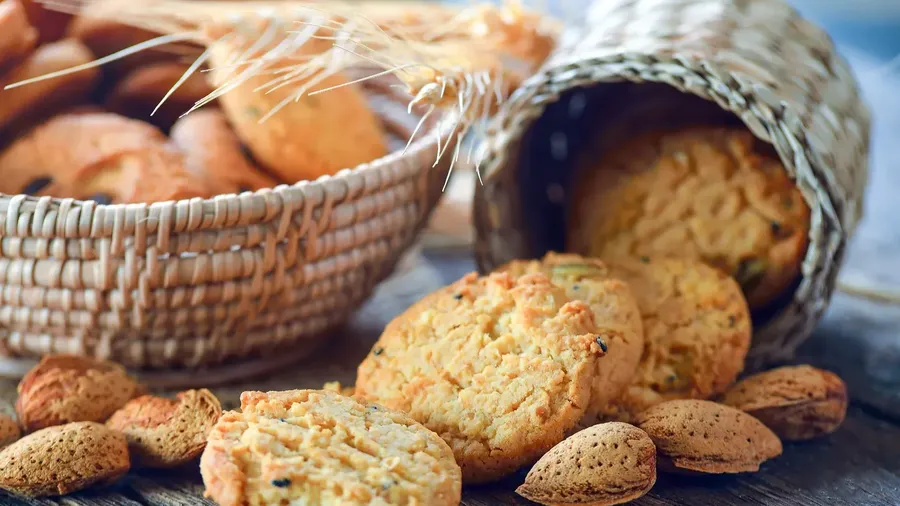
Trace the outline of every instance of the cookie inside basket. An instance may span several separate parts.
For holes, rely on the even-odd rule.
[[[513,153],[510,178],[516,182],[514,199],[529,204],[521,206],[522,231],[528,256],[539,257],[549,251],[568,251],[598,257],[620,256],[687,257],[701,259],[734,277],[742,286],[758,322],[766,320],[796,291],[800,268],[807,246],[809,211],[772,146],[754,137],[740,119],[715,103],[660,84],[613,83],[571,90],[549,106],[525,133]]]
[[[212,63],[193,70],[191,64],[204,50],[195,44],[177,44],[128,56],[109,64],[5,89],[0,107],[0,176],[0,193],[91,200],[99,204],[146,203],[247,192],[311,180],[375,160],[405,145],[420,116],[406,114],[407,99],[385,83],[391,76],[358,85],[349,82],[370,69],[354,69],[322,77],[318,88],[327,88],[329,93],[293,97],[295,86],[261,90],[272,79],[267,75],[243,77],[223,95],[215,95],[217,80],[230,78],[217,73]],[[63,37],[40,43],[26,22],[9,38],[21,37],[21,50],[0,67],[0,88],[82,66],[156,36],[121,24],[83,16],[72,19]],[[239,40],[231,46],[216,47],[221,61],[253,44],[254,39]]]

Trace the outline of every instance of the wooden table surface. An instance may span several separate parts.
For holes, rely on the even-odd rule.
[[[845,378],[850,387],[852,403],[846,423],[831,437],[802,444],[786,444],[784,455],[764,465],[760,473],[740,476],[693,479],[661,477],[651,493],[633,504],[642,505],[794,505],[825,506],[900,505],[900,322],[900,307],[885,306],[839,294],[814,337],[801,350],[797,360],[832,369]],[[383,290],[348,324],[347,328],[316,357],[266,378],[237,385],[213,389],[227,409],[237,407],[240,391],[247,389],[319,388],[326,380],[352,381],[356,366],[365,355],[387,321],[421,294],[442,282],[450,282],[474,267],[469,253],[428,254],[431,265],[439,271],[440,280],[434,279],[432,270],[412,273]],[[132,473],[114,487],[55,499],[29,500],[0,495],[0,504],[15,506],[56,505],[89,506],[180,506],[212,504],[201,497],[203,490],[196,464],[175,471]],[[522,473],[492,486],[465,489],[463,505],[532,505],[512,492],[523,478]],[[15,381],[0,381],[0,410],[10,411],[15,397]]]
[[[825,506],[900,505],[900,305],[883,304],[839,292],[813,337],[801,349],[796,360],[834,370],[848,382],[852,403],[845,424],[832,436],[804,444],[786,444],[784,455],[764,465],[760,473],[737,476],[688,479],[661,477],[652,492],[634,505],[794,505]],[[380,288],[377,294],[330,344],[313,358],[263,379],[214,390],[227,408],[236,408],[240,391],[254,389],[317,388],[330,379],[352,384],[355,369],[387,321],[423,294],[475,268],[467,251],[452,252],[427,252],[430,267],[420,268]],[[900,128],[900,89],[874,80],[866,85],[871,101],[878,101],[872,182],[868,196],[867,215],[854,240],[844,274],[846,282],[900,291],[900,171],[894,169],[900,158],[897,134]],[[62,499],[28,500],[0,494],[0,504],[15,506],[51,505],[130,506],[182,506],[212,504],[202,498],[202,485],[196,464],[175,471],[132,473],[111,488],[79,493]],[[524,477],[521,473],[502,483],[464,490],[463,505],[531,505],[512,492]],[[15,381],[0,381],[0,411],[11,412],[15,396]],[[861,69],[864,85],[869,69]]]

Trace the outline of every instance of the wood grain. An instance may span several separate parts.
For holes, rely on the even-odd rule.
[[[900,341],[897,337],[900,308],[880,305],[839,294],[820,329],[800,353],[799,360],[835,370],[848,381],[854,405],[844,426],[830,437],[807,443],[786,445],[784,456],[767,463],[759,474],[693,479],[661,477],[651,494],[635,503],[639,505],[796,505],[821,506],[895,505],[900,503],[900,369]],[[363,358],[387,321],[423,294],[474,269],[471,254],[430,254],[429,259],[438,271],[415,269],[400,284],[387,286],[312,360],[248,384],[215,388],[227,409],[237,407],[240,392],[249,389],[271,390],[297,388],[317,388],[330,379],[352,384],[357,363]],[[174,471],[133,473],[112,489],[79,493],[63,499],[30,500],[3,496],[0,503],[15,506],[208,506],[213,503],[202,498],[203,486],[195,465]],[[464,506],[523,505],[533,504],[515,495],[514,490],[524,477],[524,471],[499,484],[465,489]],[[16,384],[3,380],[0,384],[0,411],[10,411]]]

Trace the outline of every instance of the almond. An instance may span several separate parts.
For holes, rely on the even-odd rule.
[[[738,409],[708,401],[698,400],[674,400],[661,403],[645,411],[638,416],[638,426],[649,434],[658,449],[660,469],[668,471],[690,471],[704,473],[736,473],[757,471],[761,463],[782,454],[781,440],[759,420]]]
[[[646,494],[656,482],[656,449],[650,437],[643,431],[631,425],[619,422],[612,422],[592,426],[571,436],[555,446],[536,463],[528,474],[525,481],[515,492],[532,501],[547,505],[586,505],[599,506],[619,504],[634,500]]]
[[[11,417],[4,415],[0,415],[0,448],[8,445],[16,441],[21,436],[21,432],[17,423]]]
[[[134,380],[128,376],[122,366],[109,362],[71,355],[55,355],[46,357],[25,376],[18,385],[18,397],[16,409],[20,422],[26,433],[51,426],[80,421],[102,422],[133,397],[138,387]]]
[[[833,373],[806,365],[782,367],[747,377],[732,387],[724,396],[722,402],[748,413],[757,418],[785,440],[807,440],[830,433],[837,429],[845,418],[848,404],[847,388],[843,380]]]
[[[40,430],[28,435],[0,451],[0,487],[19,494],[33,497],[68,494],[96,484],[107,484],[115,481],[129,471],[129,462],[127,446],[124,436],[108,429],[101,424],[90,422],[77,422]]]
[[[217,421],[222,412],[221,406],[217,398],[207,389],[180,392],[175,400],[145,395],[132,400],[114,414],[106,423],[107,427],[125,434],[130,449],[134,467],[155,468],[176,467],[199,457],[205,447],[208,434]]]

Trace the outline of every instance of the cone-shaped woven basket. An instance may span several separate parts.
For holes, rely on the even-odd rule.
[[[440,196],[450,160],[435,166],[436,142],[433,135],[420,137],[405,153],[398,151],[382,159],[317,180],[250,193],[152,204],[107,205],[64,199],[0,195],[0,374],[21,374],[23,365],[47,353],[70,353],[104,358],[142,369],[195,368],[228,362],[229,378],[264,371],[272,361],[296,360],[311,351],[323,335],[344,321],[389,273],[426,221]],[[406,113],[408,99],[371,80],[372,103],[399,147],[404,145],[419,119]],[[234,360],[258,359],[263,363],[234,365]]]
[[[480,268],[487,271],[516,257],[535,257],[564,248],[565,203],[573,155],[585,146],[591,131],[628,129],[640,115],[671,126],[687,119],[721,117],[722,121],[742,122],[759,139],[772,144],[811,209],[809,244],[795,288],[762,323],[757,322],[748,366],[753,367],[790,358],[797,346],[808,337],[831,297],[847,241],[860,218],[867,175],[870,118],[846,63],[835,51],[829,37],[780,0],[594,0],[583,26],[568,27],[558,48],[542,69],[516,92],[495,122],[484,148],[483,186],[477,186],[474,211],[477,233],[476,253]]]

